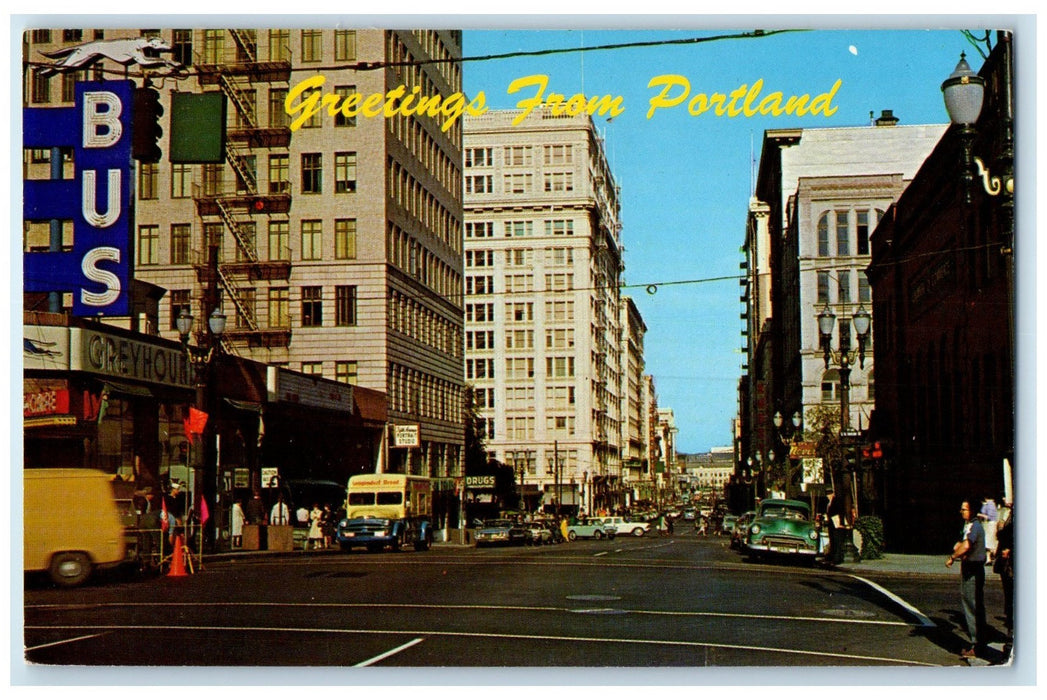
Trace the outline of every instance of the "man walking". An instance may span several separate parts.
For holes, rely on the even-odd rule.
[[[961,598],[964,615],[971,646],[961,652],[961,658],[968,659],[973,658],[985,647],[986,619],[984,599],[985,566],[986,560],[985,537],[983,528],[972,505],[978,501],[963,501],[960,510],[964,523],[961,538],[954,546],[952,553],[945,563],[950,569],[955,560],[961,560]]]

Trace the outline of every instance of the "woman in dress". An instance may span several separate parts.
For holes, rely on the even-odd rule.
[[[245,521],[245,515],[240,500],[236,500],[232,508],[231,523],[231,527],[232,547],[237,548],[242,547],[242,538],[243,528]]]
[[[310,524],[310,528],[308,534],[308,541],[312,549],[317,549],[321,547],[323,542],[323,534],[321,528],[321,521],[323,517],[323,512],[320,508],[318,503],[314,503],[313,507],[309,514]]]

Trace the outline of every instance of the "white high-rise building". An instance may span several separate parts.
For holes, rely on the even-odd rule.
[[[558,116],[544,108],[521,118],[520,111],[494,111],[465,121],[464,147],[465,261],[465,381],[476,387],[480,414],[485,418],[487,446],[493,457],[523,472],[527,505],[555,508],[557,504],[588,511],[614,505],[618,498],[611,485],[620,474],[623,370],[619,287],[622,268],[618,189],[608,165],[602,142],[589,116]]]

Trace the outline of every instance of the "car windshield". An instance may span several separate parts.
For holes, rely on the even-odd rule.
[[[781,505],[776,505],[765,507],[761,512],[762,517],[780,518],[794,520],[807,520],[807,510],[795,506]]]

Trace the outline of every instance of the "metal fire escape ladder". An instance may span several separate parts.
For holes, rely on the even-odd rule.
[[[241,317],[245,320],[250,330],[255,331],[259,330],[259,327],[252,311],[244,304],[240,290],[228,275],[227,276],[219,265],[217,272],[219,280],[227,295],[232,301]]]
[[[259,259],[255,249],[245,237],[242,229],[237,221],[233,218],[232,213],[226,205],[226,204],[220,196],[215,201],[222,219],[226,226],[233,234],[239,247],[249,262],[253,263],[257,263]]]
[[[230,29],[229,31],[233,38],[239,50],[249,63],[253,63],[257,62],[255,50],[256,44],[252,42],[249,34],[244,29]]]
[[[252,129],[257,128],[257,120],[254,107],[246,98],[239,86],[232,79],[228,66],[220,65],[215,67],[219,84],[228,97],[232,101],[247,127]]]

